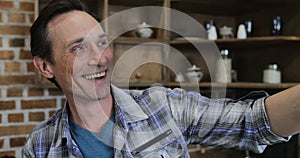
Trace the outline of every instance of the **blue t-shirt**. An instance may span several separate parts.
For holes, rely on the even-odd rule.
[[[113,129],[115,120],[114,113],[113,113],[110,118],[108,122],[107,122],[99,133],[97,133],[91,132],[83,128],[78,125],[71,119],[69,119],[70,121],[70,128],[71,134],[73,138],[79,147],[84,157],[88,158],[92,157],[103,158],[110,158],[114,157],[113,138]]]

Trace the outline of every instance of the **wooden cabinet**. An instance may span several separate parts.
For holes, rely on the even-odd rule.
[[[300,62],[299,48],[300,50],[300,13],[299,9],[300,3],[296,0],[290,0],[286,1],[280,0],[255,0],[244,2],[236,0],[228,0],[224,1],[212,0],[208,1],[202,0],[147,0],[143,1],[135,0],[122,1],[114,0],[107,0],[97,1],[85,0],[104,20],[125,11],[126,12],[118,21],[111,24],[107,21],[103,23],[108,32],[114,36],[113,47],[115,54],[115,63],[117,63],[121,52],[125,52],[133,48],[150,42],[161,43],[151,46],[144,50],[140,49],[141,54],[158,52],[156,58],[161,58],[159,61],[161,66],[151,63],[145,63],[135,70],[129,76],[132,87],[145,87],[149,86],[153,83],[160,83],[166,86],[175,87],[180,85],[174,81],[175,73],[170,66],[179,65],[180,61],[170,53],[171,48],[179,51],[190,63],[190,65],[196,65],[202,69],[204,76],[199,85],[204,88],[221,85],[213,82],[213,67],[210,70],[208,64],[212,64],[217,58],[213,55],[203,58],[202,52],[195,48],[195,44],[204,47],[212,42],[216,45],[217,51],[224,49],[228,49],[232,58],[232,66],[237,72],[237,82],[226,84],[227,88],[268,89],[283,89],[296,85],[300,80],[300,74],[296,72]],[[214,20],[217,29],[225,25],[233,28],[234,38],[228,39],[219,38],[213,42],[206,39],[206,30],[200,30],[190,29],[194,26],[188,26],[175,16],[173,9],[181,12],[192,18],[202,25],[207,21]],[[268,84],[262,83],[262,73],[265,66],[270,63],[277,63],[281,69],[282,75],[282,84]],[[245,39],[236,39],[237,26],[247,20],[251,20],[253,24],[252,36]],[[146,22],[151,25],[154,32],[149,39],[140,38],[136,32],[136,25]],[[282,20],[282,32],[280,36],[271,36],[272,20],[276,16],[281,16]],[[152,8],[145,8],[140,11],[129,11],[146,6],[162,7],[159,11]],[[122,85],[123,79],[120,75],[114,78],[115,83]],[[132,56],[131,60],[127,62],[133,63],[139,60],[138,56]],[[172,27],[176,25],[181,34],[179,36]],[[175,68],[175,70],[184,72],[187,67]],[[119,32],[118,28],[127,28]],[[184,35],[185,38],[175,38]],[[115,29],[118,33],[114,34]],[[207,54],[214,54],[210,52]]]
[[[234,88],[246,86],[248,88],[264,88],[267,86],[272,86],[269,88],[280,88],[281,86],[288,87],[300,81],[300,74],[296,71],[299,66],[299,62],[300,58],[299,53],[300,44],[299,31],[297,27],[299,24],[299,12],[296,6],[300,7],[298,1],[265,1],[267,0],[259,1],[244,2],[240,1],[229,0],[227,1],[171,1],[171,7],[185,12],[197,19],[200,23],[204,24],[205,21],[212,19],[216,22],[217,29],[224,25],[232,27],[234,31],[232,31],[236,34],[238,25],[249,19],[253,22],[253,30],[252,37],[245,39],[238,39],[234,38],[230,39],[217,39],[215,42],[219,49],[228,49],[231,54],[232,59],[233,69],[237,70],[238,78],[238,82],[231,83],[227,86]],[[266,84],[262,84],[262,72],[266,64],[274,62],[279,64],[282,74],[282,80],[283,84],[270,85]],[[182,40],[171,40],[171,44],[185,53],[188,54],[192,62],[197,65],[202,66],[198,62],[196,51],[191,48],[188,41]],[[273,18],[278,15],[282,16],[282,36],[271,36],[272,17]],[[210,78],[205,78],[203,82],[210,82]],[[198,42],[207,42],[199,40]]]

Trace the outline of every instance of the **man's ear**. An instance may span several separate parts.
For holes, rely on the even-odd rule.
[[[40,72],[44,77],[48,78],[52,78],[54,77],[52,69],[49,62],[48,62],[44,59],[37,56],[34,56],[33,61],[34,65]]]

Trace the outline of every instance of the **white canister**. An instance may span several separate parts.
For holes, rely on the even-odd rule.
[[[263,82],[266,83],[281,83],[281,71],[279,69],[277,64],[270,64],[266,67],[267,68],[263,70]]]
[[[215,81],[217,82],[226,83],[230,83],[232,81],[231,76],[232,62],[230,57],[229,56],[229,52],[226,48],[226,50],[221,50],[221,56],[218,60],[217,58],[216,64]]]
[[[238,27],[237,36],[238,39],[243,39],[247,38],[247,34],[246,29],[244,24],[240,24]]]
[[[213,25],[209,28],[208,33],[208,40],[216,40],[218,38],[217,35],[217,31],[215,26]]]

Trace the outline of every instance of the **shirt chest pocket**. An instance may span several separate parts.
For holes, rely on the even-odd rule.
[[[169,129],[159,134],[152,138],[143,141],[144,143],[134,148],[131,153],[134,157],[138,157],[157,158],[171,158],[182,157],[186,148],[184,144],[185,144],[182,136],[176,132]]]

